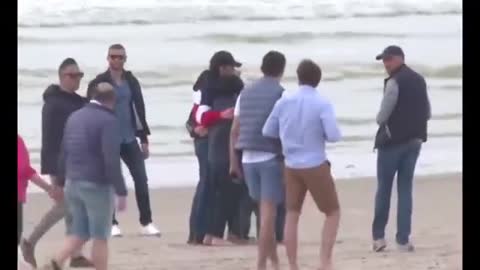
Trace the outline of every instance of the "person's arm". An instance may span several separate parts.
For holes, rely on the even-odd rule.
[[[427,105],[426,103],[427,109],[427,120],[430,120],[432,116],[431,104],[430,99],[428,93],[428,91],[426,91],[426,101]],[[425,89],[428,89],[425,81],[424,79]]]
[[[136,77],[132,74],[131,75],[134,86],[139,91],[135,91],[135,97],[134,95],[135,101],[134,100],[135,106],[135,108],[139,119],[138,120],[142,126],[140,130],[139,128],[136,132],[137,137],[139,137],[141,144],[146,145],[148,145],[148,137],[151,133],[146,119],[146,109],[140,83]]]
[[[272,110],[263,127],[262,132],[263,136],[273,138],[280,138],[279,123],[279,115],[283,101],[280,98],[275,104]]]
[[[55,174],[57,170],[57,161],[59,150],[59,142],[62,138],[63,128],[62,124],[65,120],[60,117],[65,114],[60,112],[58,106],[49,102],[48,102],[43,105],[42,110],[42,124],[41,128],[42,138],[40,161],[41,169],[41,174]]]
[[[230,173],[232,174],[236,174],[237,178],[242,178],[241,166],[237,151],[235,148],[236,143],[237,143],[240,131],[239,119],[240,113],[240,99],[241,95],[237,99],[234,111],[234,116],[232,125],[230,133],[229,158],[230,158]]]
[[[61,187],[65,186],[66,176],[66,163],[65,158],[66,160],[65,142],[65,138],[63,138],[61,144],[58,158],[57,163],[57,169],[56,182],[55,184]]]
[[[395,79],[393,78],[392,78],[387,81],[383,98],[381,104],[380,110],[377,115],[376,119],[378,124],[381,125],[387,122],[393,111],[394,110],[397,103],[399,91],[398,85]]]
[[[28,179],[33,183],[49,194],[51,194],[52,190],[52,185],[47,182],[37,174],[36,170],[31,166],[29,154],[28,150],[23,140],[23,139],[20,138],[20,147],[23,153],[25,153],[26,163],[25,172],[24,172],[26,179]]]
[[[51,184],[50,184],[43,179],[42,177],[35,173],[30,179],[30,181],[46,192],[49,193],[51,192],[52,188]]]
[[[195,118],[197,123],[205,127],[209,127],[212,126],[220,120],[222,119],[222,112],[212,110],[213,102],[213,98],[211,94],[211,90],[210,92],[207,86],[205,89],[201,89],[201,100],[198,108],[196,111]]]
[[[338,142],[341,138],[341,133],[337,123],[336,116],[334,111],[333,106],[330,102],[326,102],[323,106],[321,110],[321,118],[324,132],[324,136],[327,142]]]
[[[105,169],[105,174],[108,182],[112,184],[116,193],[119,197],[123,197],[127,196],[127,191],[124,179],[122,173],[121,169],[120,148],[120,143],[118,139],[118,124],[116,119],[112,119],[106,123],[102,129],[101,138],[101,147],[103,158],[104,165]]]

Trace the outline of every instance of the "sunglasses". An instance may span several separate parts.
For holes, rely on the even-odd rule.
[[[84,73],[83,72],[80,72],[76,73],[64,73],[64,75],[74,79],[82,78],[84,77]]]
[[[125,56],[123,55],[109,55],[109,57],[113,60],[124,60],[125,58]]]

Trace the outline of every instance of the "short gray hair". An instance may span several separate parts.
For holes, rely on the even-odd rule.
[[[93,99],[101,103],[107,103],[112,102],[116,99],[116,94],[113,87],[110,83],[106,82],[103,82],[98,84],[95,88],[94,94],[93,95]]]

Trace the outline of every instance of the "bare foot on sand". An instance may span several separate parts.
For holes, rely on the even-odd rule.
[[[327,263],[329,264],[322,264],[318,270],[334,270],[332,263]]]
[[[229,246],[233,245],[233,243],[229,241],[225,240],[221,238],[215,237],[212,238],[212,244],[210,245],[217,246]]]

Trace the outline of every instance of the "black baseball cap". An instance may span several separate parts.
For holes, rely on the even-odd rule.
[[[243,64],[235,60],[233,56],[230,52],[221,50],[223,51],[221,51],[215,52],[210,61],[210,65],[213,66],[231,65],[235,67],[241,67],[242,65]]]
[[[395,56],[399,56],[404,57],[404,53],[402,49],[398,46],[396,46],[392,45],[385,48],[382,53],[376,56],[376,60],[380,60],[388,57]]]

